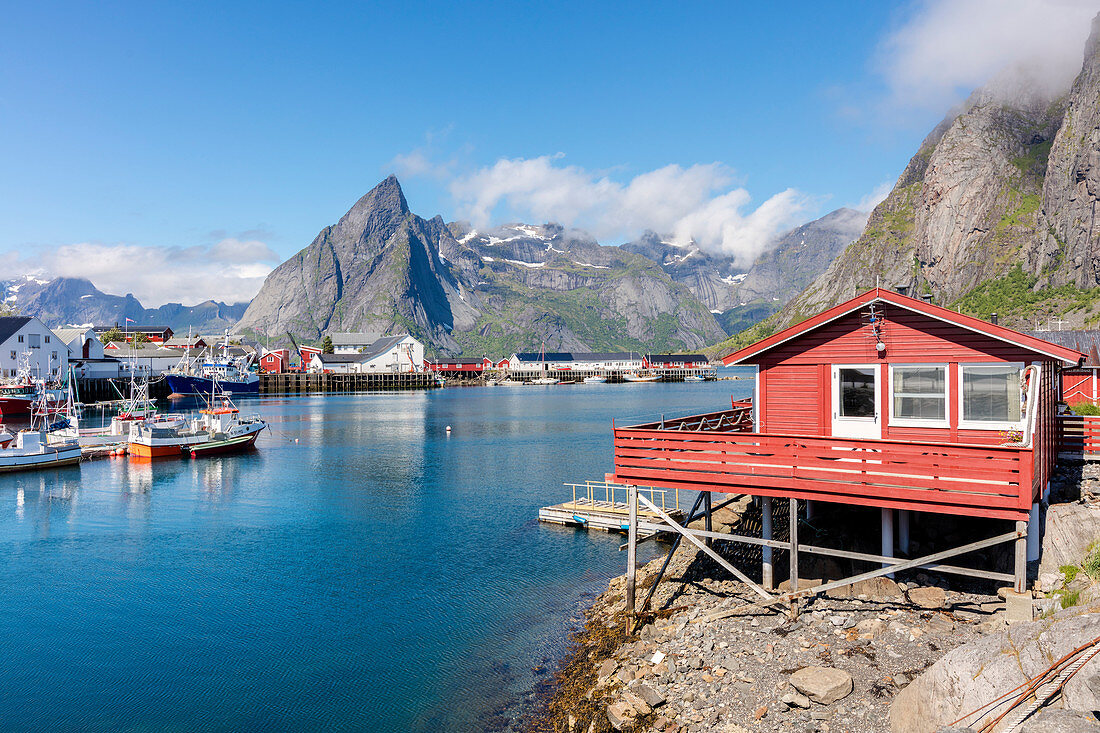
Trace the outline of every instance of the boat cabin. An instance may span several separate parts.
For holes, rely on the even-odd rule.
[[[724,358],[725,365],[751,365],[757,375],[752,403],[702,416],[615,429],[615,480],[621,483],[799,499],[896,509],[1028,521],[1055,463],[1060,369],[1079,365],[1083,353],[884,289],[874,289]]]

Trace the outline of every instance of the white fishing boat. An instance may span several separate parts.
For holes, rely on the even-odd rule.
[[[590,376],[584,378],[583,382],[586,384],[599,384],[607,382],[607,377],[598,375]]]
[[[556,385],[560,383],[559,379],[552,377],[541,377],[532,380],[531,383],[537,385]]]
[[[703,376],[695,375],[689,375],[685,376],[683,381],[688,382],[702,382],[706,381]]]
[[[268,426],[257,415],[243,419],[227,393],[218,393],[216,379],[206,408],[199,411],[199,416],[190,419],[182,418],[174,421],[160,420],[149,420],[130,425],[129,450],[131,455],[141,458],[157,458],[187,455],[195,456],[231,452],[251,447],[262,430]]]
[[[39,417],[33,417],[30,429],[20,431],[5,444],[0,435],[0,444],[5,446],[0,448],[0,472],[8,472],[54,468],[78,463],[81,457],[80,444],[74,440],[67,440],[51,443],[48,437],[49,433],[45,425],[45,404],[47,399],[44,387],[39,392],[39,406],[43,408]],[[11,435],[6,429],[0,429],[4,434]],[[41,420],[42,426],[35,426]]]
[[[92,427],[82,425],[83,416],[76,399],[74,386],[75,380],[71,374],[61,421],[50,434],[49,441],[54,444],[68,440],[75,440],[83,447],[101,447],[128,442],[132,423],[158,419],[162,425],[183,421],[179,415],[163,415],[157,418],[153,401],[148,396],[148,380],[135,381],[131,367],[129,398],[125,398],[117,415],[113,416],[107,425]]]
[[[628,382],[656,382],[661,379],[661,375],[643,372],[630,372],[623,375],[623,379]]]

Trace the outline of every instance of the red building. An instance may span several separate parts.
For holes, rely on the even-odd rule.
[[[264,352],[260,359],[260,370],[265,373],[282,373],[288,371],[290,351],[289,349],[279,349]]]
[[[125,334],[125,340],[128,342],[132,341],[136,334],[144,334],[150,342],[158,343],[162,343],[167,341],[173,337],[173,331],[170,327],[164,326],[137,326],[131,323],[121,325],[116,323],[112,326],[94,326],[93,329],[98,337],[114,329],[121,331]]]
[[[1061,377],[1062,400],[1070,405],[1083,403],[1100,404],[1100,330],[1062,330],[1060,331],[1031,331],[1029,334],[1078,351],[1086,355],[1084,362],[1078,368],[1063,370]]]
[[[894,558],[894,510],[903,536],[907,537],[909,512],[970,516],[1017,521],[1014,538],[1017,543],[1016,586],[1023,591],[1022,532],[1028,532],[1027,551],[1038,554],[1038,505],[1055,462],[1060,369],[1079,365],[1081,352],[883,289],[874,289],[724,358],[726,365],[752,365],[757,373],[753,405],[675,421],[615,428],[615,481],[619,483],[749,495],[781,499],[874,507],[882,509],[883,557]]]
[[[425,359],[423,363],[424,370],[441,374],[446,377],[465,378],[476,378],[486,371],[493,368],[493,362],[487,358],[451,358],[442,360],[433,360]]]
[[[709,366],[709,361],[703,354],[658,354],[643,356],[643,368],[648,369],[697,369]]]

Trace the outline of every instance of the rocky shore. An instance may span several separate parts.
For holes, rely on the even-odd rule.
[[[594,733],[613,730],[673,733],[765,731],[866,731],[874,733],[900,729],[897,721],[891,728],[891,707],[898,695],[935,663],[954,650],[986,639],[995,648],[1007,629],[1005,591],[991,582],[975,582],[916,572],[900,574],[896,581],[880,577],[829,592],[804,604],[796,621],[777,611],[753,606],[754,594],[693,547],[677,550],[649,608],[659,609],[628,625],[625,613],[625,577],[615,577],[589,610],[584,630],[576,636],[573,655],[558,676],[556,690],[530,729],[539,733]],[[1037,604],[1045,616],[1060,611],[1066,577],[1056,572],[1043,580],[1056,590]],[[638,569],[640,588],[648,590],[662,563],[660,558]],[[743,522],[746,502],[722,518],[727,529]],[[1094,582],[1071,578],[1078,586],[1091,588],[1081,602],[1096,594]]]

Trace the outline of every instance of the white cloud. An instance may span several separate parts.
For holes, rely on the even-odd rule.
[[[455,178],[449,187],[459,206],[459,215],[470,219],[474,225],[484,227],[503,216],[542,222],[553,221],[584,228],[605,241],[636,236],[646,229],[673,235],[683,243],[694,239],[701,247],[735,256],[747,264],[765,249],[777,234],[797,223],[811,205],[810,199],[792,188],[777,194],[750,211],[750,196],[744,188],[730,188],[734,180],[732,171],[719,163],[684,167],[671,165],[637,175],[625,183],[613,180],[609,176],[561,163],[564,154],[527,159],[500,159],[495,164]]]
[[[861,198],[854,208],[861,212],[869,213],[880,203],[887,197],[893,188],[893,183],[889,181],[884,181],[876,186],[871,192]]]
[[[189,306],[210,298],[230,303],[250,300],[257,292],[279,257],[262,241],[225,238],[213,244],[184,247],[169,247],[126,244],[79,243],[39,249],[29,258],[4,262],[5,271],[19,273],[40,272],[48,275],[89,279],[99,290],[109,294],[133,293],[146,307],[156,307],[168,302],[179,302]]]
[[[1048,93],[1062,91],[1081,68],[1084,44],[1089,32],[1091,19],[1100,9],[1100,0],[927,0],[917,6],[917,10],[879,45],[877,65],[888,87],[887,105],[894,108],[922,108],[945,110],[965,97],[970,91],[1002,73],[1016,70],[1043,84]]]

